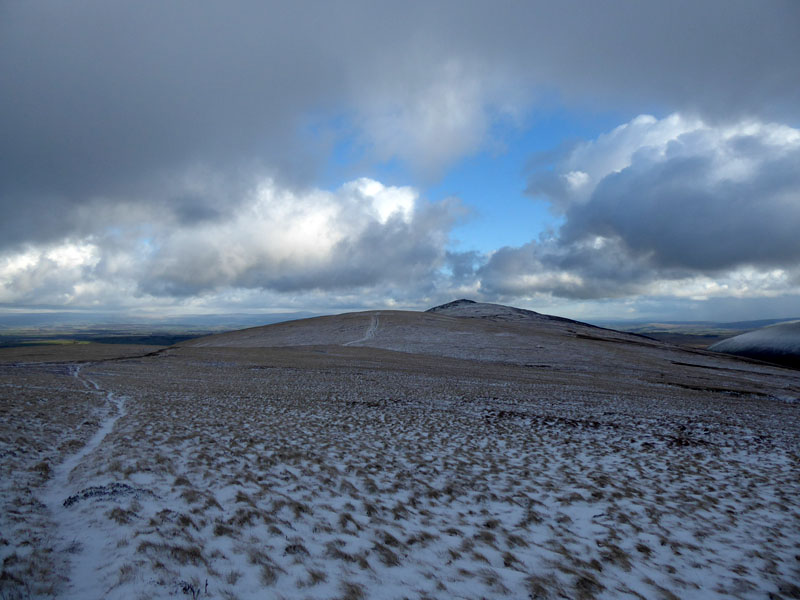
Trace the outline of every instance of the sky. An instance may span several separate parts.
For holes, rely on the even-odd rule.
[[[797,0],[537,1],[286,2],[181,0],[162,2],[0,0],[0,312],[65,311],[150,315],[303,311],[325,313],[364,309],[421,309],[463,297],[582,319],[733,320],[800,316],[800,10]]]

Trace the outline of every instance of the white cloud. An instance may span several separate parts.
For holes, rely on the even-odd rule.
[[[671,296],[677,298],[687,298],[695,300],[707,300],[713,298],[758,298],[782,296],[788,294],[800,294],[800,286],[793,282],[789,271],[783,269],[759,270],[749,267],[742,267],[717,276],[700,275],[674,280],[657,280],[646,285],[642,291],[645,295],[661,297]]]
[[[800,130],[785,125],[749,120],[714,127],[695,117],[688,117],[677,113],[661,119],[648,115],[641,115],[594,140],[578,144],[557,165],[555,178],[564,182],[562,187],[549,186],[552,175],[548,173],[542,174],[542,179],[534,178],[530,189],[536,193],[539,182],[545,187],[548,198],[557,208],[564,210],[572,205],[587,202],[599,184],[606,178],[631,167],[634,163],[656,165],[681,157],[703,157],[713,162],[708,173],[711,184],[724,181],[741,182],[756,176],[764,161],[771,161],[800,148]],[[759,153],[746,152],[737,146],[737,141],[755,141],[766,150]]]
[[[82,296],[81,282],[85,276],[93,270],[100,260],[99,248],[88,240],[66,240],[60,243],[37,247],[31,246],[19,251],[0,256],[0,302],[10,303],[27,302],[42,304],[70,304]]]
[[[380,223],[385,224],[391,217],[398,216],[406,223],[410,222],[413,214],[418,193],[414,188],[385,186],[379,182],[368,178],[361,178],[345,184],[340,189],[340,195],[362,198],[363,202],[376,217]]]
[[[518,118],[528,100],[518,82],[502,68],[490,68],[482,62],[451,59],[427,65],[423,70],[416,64],[405,65],[397,77],[380,78],[377,85],[359,92],[354,102],[358,108],[358,122],[364,140],[380,160],[398,158],[411,164],[417,172],[425,176],[436,175],[447,165],[459,158],[479,150],[487,141],[489,129],[494,119],[501,117],[512,120]]]
[[[233,294],[235,290],[275,290],[302,294],[314,290],[364,290],[407,286],[414,290],[430,285],[436,270],[443,264],[449,229],[463,211],[454,199],[434,205],[421,201],[415,188],[387,186],[366,177],[346,183],[334,191],[315,189],[298,191],[283,187],[266,177],[225,214],[213,219],[177,223],[163,212],[153,214],[148,222],[139,222],[126,231],[122,225],[78,239],[6,252],[0,259],[0,303],[88,305],[107,300],[114,289],[119,297],[113,302],[144,303],[156,297]],[[191,189],[202,193],[201,184],[194,179]],[[124,301],[125,293],[135,297]]]
[[[562,160],[554,173],[544,173],[530,181],[530,191],[534,193],[543,192],[556,211],[562,212],[574,204],[588,202],[597,185],[610,174],[617,173],[630,166],[636,154],[646,155],[652,160],[659,160],[665,155],[668,145],[684,134],[702,129],[706,126],[699,119],[687,118],[677,113],[661,120],[649,115],[641,115],[607,133],[600,135],[596,139],[578,144]]]

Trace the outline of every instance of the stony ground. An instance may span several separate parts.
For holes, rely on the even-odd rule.
[[[415,355],[350,345],[280,349],[184,347],[141,358],[83,363],[0,363],[2,487],[0,518],[0,590],[3,598],[392,598],[800,598],[800,388],[796,372],[732,362],[722,366],[703,357],[620,365],[616,371],[563,356],[534,364]],[[369,343],[363,331],[351,339]]]

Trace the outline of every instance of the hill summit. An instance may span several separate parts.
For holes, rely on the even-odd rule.
[[[492,303],[481,303],[467,299],[460,299],[431,308],[424,312],[456,317],[480,318],[501,321],[546,320],[577,324],[588,327],[595,327],[588,324],[561,317],[543,314],[530,310]]]
[[[393,351],[413,354],[516,364],[548,363],[557,364],[574,362],[577,356],[590,363],[625,362],[637,361],[644,348],[664,348],[662,344],[646,337],[601,328],[588,324],[513,307],[461,299],[422,312],[386,310],[356,312],[298,320],[230,332],[189,341],[180,345],[192,347],[268,348],[313,346],[326,353],[341,352],[343,347]]]

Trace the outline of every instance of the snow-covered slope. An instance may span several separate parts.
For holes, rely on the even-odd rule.
[[[579,322],[506,306],[460,300],[425,312],[405,311],[369,311],[306,319],[226,333],[184,342],[181,346],[208,347],[268,348],[298,346],[359,346],[417,354],[526,364],[546,360],[562,361],[565,357],[582,356],[581,360],[603,362],[620,359],[619,352],[639,352],[643,346],[662,350],[668,346],[645,337],[600,328]]]
[[[577,598],[604,600],[654,598],[797,598],[797,541],[800,537],[800,481],[796,476],[800,442],[800,378],[788,369],[715,353],[685,350],[648,339],[507,307],[462,302],[430,312],[369,311],[230,332],[126,359],[85,361],[87,355],[65,345],[34,361],[29,349],[7,349],[0,364],[0,599],[124,600],[142,598],[332,600]]]
[[[795,367],[800,367],[800,321],[792,321],[769,326],[724,340],[713,345],[708,350],[753,358]]]
[[[257,349],[315,346],[321,353],[341,353],[343,348],[368,348],[420,355],[553,368],[582,372],[611,371],[621,373],[631,369],[664,369],[666,364],[697,363],[716,368],[743,368],[730,363],[731,358],[716,353],[687,350],[643,336],[599,327],[564,318],[497,304],[479,303],[462,299],[421,312],[411,311],[366,311],[305,319],[230,332],[183,342],[180,347]],[[761,354],[753,357],[773,361],[771,356]],[[783,331],[768,327],[771,332]]]
[[[247,344],[337,332],[342,344],[286,347],[235,346],[237,334],[207,340],[219,345],[181,346],[147,356],[82,364],[0,362],[0,599],[120,600],[148,598],[331,600],[574,598],[604,600],[655,598],[797,598],[797,541],[800,537],[800,481],[796,475],[800,435],[800,381],[793,371],[728,356],[686,352],[666,345],[638,345],[572,325],[521,325],[424,313],[364,313],[280,328],[244,333]],[[373,346],[420,334],[425,322],[434,328],[419,344],[445,351],[438,335],[468,340],[457,351],[496,357],[515,349],[539,359],[529,362],[472,360],[390,351]]]

